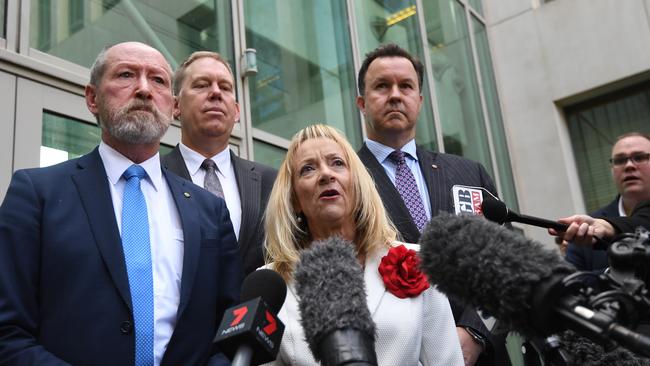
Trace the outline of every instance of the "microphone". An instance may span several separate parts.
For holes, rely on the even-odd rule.
[[[244,366],[261,364],[275,360],[277,355],[284,330],[284,324],[275,316],[285,301],[287,288],[284,279],[276,272],[269,269],[261,269],[251,273],[244,279],[241,294],[241,304],[237,305],[226,310],[214,341],[220,350],[233,361],[231,366]]]
[[[310,248],[302,251],[295,273],[296,292],[299,298],[299,310],[305,337],[315,359],[325,366],[354,365],[378,365],[374,348],[375,336],[375,326],[367,306],[363,272],[355,254],[354,244],[339,237],[333,237],[325,240],[313,242]]]
[[[493,197],[486,197],[482,203],[482,209],[483,215],[489,220],[501,224],[508,222],[517,222],[544,228],[552,228],[558,231],[562,232],[567,230],[568,225],[564,224],[558,222],[526,215],[519,214],[511,210],[509,210],[503,202]]]
[[[639,358],[624,348],[618,348],[611,350],[606,350],[601,346],[590,341],[569,330],[565,330],[560,336],[561,346],[563,349],[571,352],[571,360],[573,365],[581,365],[604,366],[616,365],[637,366],[650,366],[650,359],[643,358]]]
[[[594,310],[587,308],[584,299],[575,294],[580,281],[572,281],[579,273],[575,274],[575,268],[560,258],[557,253],[544,249],[542,244],[531,240],[500,226],[476,216],[459,216],[441,215],[433,218],[425,229],[420,240],[421,267],[431,282],[443,293],[456,297],[470,305],[481,308],[501,321],[507,328],[516,330],[529,338],[536,336],[545,336],[563,329],[572,329],[600,343],[611,343],[611,339],[640,354],[646,355],[650,354],[650,338],[633,332],[615,322],[619,314],[615,309],[626,304],[613,303],[613,308]]]
[[[452,195],[454,203],[455,215],[466,214],[481,215],[482,213],[483,191],[487,192],[489,197],[493,194],[483,188],[470,186],[458,185],[452,185]]]

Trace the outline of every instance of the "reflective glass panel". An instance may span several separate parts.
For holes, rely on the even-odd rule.
[[[473,9],[478,13],[482,15],[483,15],[483,10],[481,0],[470,0],[469,3],[472,9]]]
[[[67,160],[79,157],[92,151],[101,142],[101,130],[97,125],[63,116],[46,111],[43,114],[42,135],[42,139],[40,155],[40,167],[53,165]],[[171,151],[173,147],[161,144],[160,149],[160,154],[165,154]]]
[[[101,132],[98,126],[48,112],[44,111],[43,116],[42,139],[40,158],[40,166],[47,166],[55,164],[87,154],[98,145],[101,140]]]
[[[6,36],[6,18],[5,20],[6,12],[6,0],[0,0],[0,38],[5,38]]]
[[[286,154],[286,150],[282,148],[257,140],[254,140],[253,144],[255,161],[272,167],[278,169],[285,158]]]
[[[232,62],[233,56],[232,16],[230,2],[226,0],[210,1],[108,0],[85,1],[72,0],[33,0],[31,4],[30,41],[31,47],[41,51],[87,67],[91,65],[99,51],[106,46],[124,41],[138,41],[149,44],[161,51],[168,59],[173,67],[194,51],[207,49],[219,52]]]
[[[437,1],[423,1],[428,43],[432,62],[434,81],[446,152],[463,156],[481,162],[493,177],[494,173],[490,157],[475,67],[472,56],[468,27],[463,7],[455,1],[441,0]]]
[[[422,43],[418,25],[416,6],[413,0],[360,0],[354,1],[358,35],[359,50],[362,62],[366,54],[373,50],[379,45],[387,43],[395,43],[413,55],[419,57],[422,61]],[[416,131],[416,139],[417,143],[431,150],[437,150],[437,145],[433,114],[425,76],[425,82],[422,88],[423,104],[417,124]]]
[[[255,128],[289,139],[302,127],[318,122],[332,125],[345,133],[352,144],[358,146],[361,141],[360,123],[355,101],[354,72],[346,10],[346,2],[342,0],[322,1],[257,0],[244,2],[247,46],[256,49],[258,74],[249,78],[252,123]]]
[[[501,186],[500,196],[506,203],[508,207],[516,211],[518,210],[517,200],[507,143],[503,126],[503,123],[493,70],[485,25],[473,18],[472,23],[483,88],[489,119],[489,123],[498,167]]]

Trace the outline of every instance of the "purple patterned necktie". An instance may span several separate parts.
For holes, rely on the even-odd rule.
[[[395,150],[387,157],[396,164],[395,185],[411,215],[414,222],[421,232],[428,220],[421,196],[414,176],[411,170],[406,164],[405,153],[399,150]]]

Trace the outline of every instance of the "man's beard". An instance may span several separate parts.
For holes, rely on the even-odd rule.
[[[149,144],[159,142],[167,130],[171,123],[171,116],[167,116],[160,111],[153,103],[147,102],[140,99],[134,99],[129,104],[118,110],[111,110],[104,101],[100,101],[99,123],[102,128],[111,136],[120,141],[131,144]]]

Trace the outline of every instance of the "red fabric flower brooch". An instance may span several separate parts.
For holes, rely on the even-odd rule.
[[[416,297],[429,287],[429,284],[426,277],[419,269],[419,259],[415,250],[405,248],[404,244],[391,248],[387,254],[382,259],[378,269],[380,274],[387,289],[396,296],[400,298],[412,297]]]

